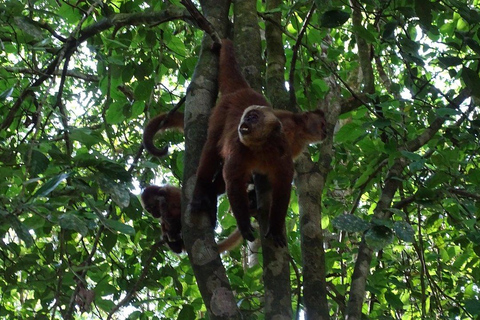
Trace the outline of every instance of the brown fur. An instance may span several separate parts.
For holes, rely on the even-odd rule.
[[[157,148],[154,143],[154,138],[157,132],[161,132],[171,128],[175,128],[183,132],[184,122],[183,113],[179,112],[176,112],[172,114],[164,113],[160,114],[150,120],[146,126],[143,133],[143,144],[146,150],[151,154],[158,157],[164,157],[168,152],[168,146],[161,149]]]
[[[172,186],[157,186],[153,185],[145,188],[141,196],[142,204],[145,210],[151,214],[156,218],[160,220],[163,239],[174,253],[180,253],[185,250],[181,232],[181,193],[180,189]],[[231,250],[236,247],[242,242],[242,238],[240,232],[237,228],[225,239],[218,243],[218,249],[220,253]]]
[[[293,170],[293,159],[298,156],[307,144],[322,140],[325,136],[325,117],[321,110],[298,113],[272,109],[264,97],[251,88],[241,74],[235,58],[232,42],[224,39],[220,53],[220,64],[218,80],[221,96],[210,117],[207,141],[203,149],[197,174],[197,180],[192,201],[192,212],[206,211],[216,205],[211,202],[219,192],[212,182],[223,165],[223,177],[226,182],[227,193],[239,228],[244,238],[250,241],[254,240],[248,209],[248,200],[246,192],[246,186],[253,173],[266,174],[272,186],[272,205],[270,210],[268,235],[272,237],[275,243],[280,246],[286,245],[286,240],[283,234],[286,212],[288,208]],[[211,216],[212,224],[216,222],[216,216]],[[177,124],[183,128],[183,121]]]
[[[253,173],[259,173],[267,176],[272,186],[272,202],[269,215],[269,227],[267,235],[272,237],[276,245],[285,246],[284,226],[286,213],[288,206],[293,175],[293,157],[298,155],[303,147],[309,142],[321,140],[325,136],[323,115],[321,112],[311,113],[313,121],[309,121],[310,116],[305,114],[295,115],[286,111],[274,111],[264,97],[252,89],[240,73],[233,49],[233,42],[223,39],[220,55],[220,62],[218,82],[221,96],[209,120],[208,137],[203,149],[197,174],[197,180],[192,201],[192,212],[207,211],[212,204],[210,203],[214,173],[223,165],[223,175],[226,185],[226,189],[238,226],[243,237],[250,241],[254,240],[248,209],[246,186]],[[297,131],[304,131],[306,134],[298,134]],[[215,216],[211,220],[215,223]]]

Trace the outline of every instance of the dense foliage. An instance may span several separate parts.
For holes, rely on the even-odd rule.
[[[1,318],[76,318],[191,319],[204,317],[205,309],[186,255],[175,255],[159,242],[160,226],[151,216],[144,214],[138,197],[141,187],[152,183],[180,185],[183,169],[182,134],[168,132],[161,140],[171,144],[169,157],[159,160],[141,152],[141,132],[146,121],[160,112],[172,109],[185,94],[200,52],[201,33],[178,1],[9,1],[0,4],[0,311]],[[480,96],[480,4],[479,0],[409,1],[363,1],[360,25],[353,22],[354,11],[348,1],[291,0],[280,6],[286,62],[285,76],[300,108],[311,111],[332,88],[326,79],[333,76],[341,86],[341,98],[363,99],[364,105],[343,109],[334,136],[334,154],[323,195],[322,226],[325,232],[327,286],[331,318],[343,318],[362,236],[373,253],[362,313],[373,319],[462,319],[480,317],[479,287],[480,279],[480,120],[477,107]],[[262,265],[247,268],[244,262],[246,249],[237,249],[223,257],[229,279],[246,318],[262,318]],[[293,194],[286,228],[294,266],[291,276],[294,289],[303,285],[298,222],[299,202]],[[219,199],[220,238],[236,227],[225,198]],[[356,94],[368,87],[368,75],[361,58],[364,53],[373,66],[374,88],[361,96]],[[267,18],[263,1],[258,1],[259,22],[262,29]],[[390,190],[394,201],[377,213],[376,208]],[[322,159],[317,146],[310,146],[312,160]],[[302,300],[293,289],[295,304],[302,306]],[[366,43],[359,50],[357,35]],[[301,47],[296,43],[301,32]]]

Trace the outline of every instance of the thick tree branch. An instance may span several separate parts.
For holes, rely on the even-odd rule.
[[[114,14],[99,21],[81,30],[77,41],[80,43],[100,33],[113,27],[117,28],[117,29],[125,26],[148,25],[152,26],[175,20],[183,20],[188,21],[191,17],[187,10],[176,6],[171,6],[168,8],[158,12],[147,12],[127,13],[129,14],[122,13]]]

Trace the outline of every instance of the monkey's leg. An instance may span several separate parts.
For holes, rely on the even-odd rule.
[[[246,168],[241,166],[242,162],[241,160],[239,161],[226,161],[224,168],[224,179],[225,177],[227,195],[229,199],[233,214],[236,219],[238,227],[244,239],[252,242],[255,238],[253,232],[254,230],[250,222],[249,201],[247,191],[247,183],[250,178],[249,172]]]
[[[265,237],[271,237],[277,247],[283,247],[287,245],[285,234],[285,220],[290,198],[291,188],[291,184],[293,177],[293,163],[290,158],[289,161],[282,161],[272,175],[269,177],[272,185],[272,198],[269,219],[269,226]]]

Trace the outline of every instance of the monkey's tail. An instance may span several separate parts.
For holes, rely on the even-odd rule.
[[[227,238],[223,240],[218,243],[218,249],[220,253],[221,253],[232,250],[233,249],[241,244],[243,240],[243,238],[238,228],[236,228]]]
[[[181,112],[176,112],[172,114],[164,113],[160,114],[150,120],[146,126],[143,133],[143,144],[146,150],[151,154],[158,157],[164,157],[168,152],[168,145],[161,149],[156,147],[154,143],[154,138],[157,132],[162,132],[166,130],[171,128],[175,128],[183,131],[184,123],[184,114]]]
[[[250,87],[241,72],[237,61],[235,57],[234,47],[232,41],[228,39],[222,39],[222,45],[220,51],[219,73],[218,78],[219,90],[221,94],[227,94],[232,93],[238,90]]]

